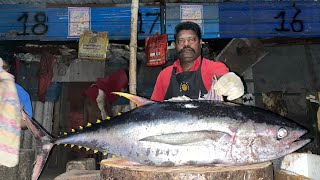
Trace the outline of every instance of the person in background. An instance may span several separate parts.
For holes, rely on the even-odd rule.
[[[218,79],[214,84],[213,88],[218,95],[227,97],[227,100],[233,100],[241,97],[244,93],[244,87],[240,78],[234,73],[229,71],[225,64],[221,62],[216,62],[202,57],[202,47],[201,30],[199,25],[193,22],[182,22],[175,27],[175,34],[174,36],[178,58],[171,66],[169,66],[162,70],[158,76],[151,99],[155,101],[161,101],[180,96],[186,96],[192,99],[199,99],[199,93],[204,94],[208,93],[215,78]]]
[[[22,115],[19,101],[14,81],[14,76],[2,69],[3,63],[2,57],[0,59],[0,120],[1,124],[0,129],[0,165],[3,165],[7,167],[13,167],[17,165],[19,161],[20,138],[21,132],[21,121]]]
[[[20,104],[21,106],[21,110],[22,108],[31,119],[33,116],[32,106],[30,96],[26,90],[22,87],[19,84],[15,83],[16,88]],[[10,50],[6,49],[1,49],[0,53],[0,57],[1,57],[3,61],[3,65],[2,68],[13,75],[15,75],[15,71],[14,73],[15,67],[15,59],[14,55]],[[21,127],[23,128],[27,127],[26,126],[24,122],[21,122]]]

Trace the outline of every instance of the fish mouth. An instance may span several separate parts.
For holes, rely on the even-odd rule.
[[[302,136],[303,136],[308,132],[305,130],[301,130],[299,131],[295,131],[292,136],[294,136],[291,139],[291,143],[288,144],[287,149],[292,151],[292,152],[301,148],[310,142],[311,142],[311,139],[307,138],[303,138]]]
[[[301,148],[310,142],[311,142],[311,139],[302,139],[298,138],[298,139],[291,143],[287,148],[288,149],[292,149],[293,151],[297,150]]]

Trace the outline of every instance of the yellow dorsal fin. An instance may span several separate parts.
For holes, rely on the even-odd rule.
[[[79,126],[79,129],[82,130],[83,130],[83,126]]]
[[[83,146],[78,146],[79,149],[83,148],[81,147]]]
[[[105,157],[108,153],[107,152],[103,152],[103,154]]]
[[[97,119],[96,123],[101,123],[101,120]]]
[[[71,144],[71,148],[72,148],[76,145],[73,144]]]
[[[141,97],[140,97],[136,95],[131,94],[122,92],[111,92],[114,94],[118,94],[116,95],[122,96],[132,101],[138,105],[136,106],[140,106],[152,103],[154,103],[154,101]]]
[[[68,144],[64,144],[65,148]]]
[[[89,123],[88,122],[87,127],[91,127],[92,125],[93,124]]]
[[[90,149],[91,148],[86,148],[86,151],[89,151]]]
[[[72,132],[75,132],[75,129],[71,129]]]
[[[67,133],[65,132],[62,134],[67,135]]]
[[[106,120],[110,120],[111,118],[112,117],[108,116],[107,115]]]
[[[96,153],[99,151],[97,150],[92,151],[95,153]]]
[[[121,114],[121,112],[118,112],[119,117]]]

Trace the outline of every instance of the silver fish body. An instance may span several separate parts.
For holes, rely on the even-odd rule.
[[[53,141],[54,144],[72,144],[114,154],[121,157],[143,164],[161,166],[194,165],[221,164],[228,165],[237,165],[257,163],[266,161],[278,158],[297,150],[309,142],[309,139],[297,141],[297,139],[307,132],[307,131],[288,119],[264,110],[258,108],[224,102],[191,100],[187,101],[168,102],[148,104],[113,118],[109,121],[104,121],[100,124],[72,134],[65,136]]]

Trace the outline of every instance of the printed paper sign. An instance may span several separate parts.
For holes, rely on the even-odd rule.
[[[83,33],[86,30],[90,30],[90,18],[91,20],[90,13],[90,8],[85,7],[81,8],[75,7],[69,7],[68,10],[68,23],[69,27],[68,32],[68,37],[80,37]]]
[[[180,5],[180,16],[181,22],[189,21],[197,23],[201,28],[203,32],[203,6],[201,5]]]

